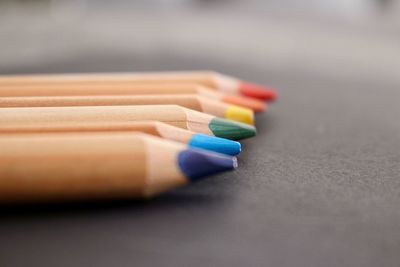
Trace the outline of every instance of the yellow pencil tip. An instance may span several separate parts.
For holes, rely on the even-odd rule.
[[[225,118],[231,120],[237,121],[251,125],[254,125],[254,113],[251,109],[240,107],[233,105],[229,105],[229,106],[225,112]]]

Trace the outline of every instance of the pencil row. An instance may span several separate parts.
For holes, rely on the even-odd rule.
[[[181,72],[177,73],[166,73],[31,75],[0,76],[0,202],[9,202],[68,200],[102,198],[145,197],[194,181],[206,176],[237,168],[236,156],[242,149],[238,140],[255,136],[254,112],[266,111],[266,101],[273,101],[276,97],[275,91],[212,72]]]

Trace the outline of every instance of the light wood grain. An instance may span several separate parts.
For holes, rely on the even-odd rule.
[[[226,111],[229,107],[229,105],[219,101],[200,96],[195,94],[165,95],[115,95],[77,96],[51,96],[29,97],[4,97],[0,98],[0,107],[51,107],[74,106],[101,106],[124,105],[166,105],[170,104],[175,105],[179,105],[194,110],[207,113],[219,117],[224,117]]]
[[[0,137],[0,202],[13,202],[78,199],[134,197],[142,197],[157,193],[169,188],[185,184],[186,180],[176,166],[176,154],[185,147],[181,144],[170,142],[143,134],[105,134],[95,133],[81,134],[13,135]],[[163,166],[162,171],[158,170]]]
[[[166,123],[170,125],[185,129],[210,135],[213,135],[208,126],[209,122],[215,117],[207,114],[198,112],[175,105],[145,105],[141,106],[109,106],[87,107],[52,107],[30,108],[0,108],[0,127],[8,127],[22,125],[34,125],[40,123],[49,123],[56,124],[62,122],[82,123],[89,122],[106,122],[110,121],[117,122],[145,121],[154,120]]]
[[[218,99],[222,99],[225,94],[218,92],[215,88],[202,86],[194,83],[135,83],[125,82],[106,83],[100,83],[93,85],[89,83],[50,83],[38,85],[34,83],[27,83],[19,84],[17,89],[14,85],[7,86],[7,84],[0,84],[0,96],[3,97],[26,96],[58,96],[99,95],[131,95],[154,94],[199,94],[208,97]]]
[[[48,83],[39,85],[26,83],[15,85],[0,84],[0,97],[20,97],[43,96],[86,96],[109,95],[156,95],[165,94],[169,95],[178,94],[195,94],[212,99],[218,100],[223,102],[253,109],[260,112],[266,108],[266,104],[262,101],[252,98],[231,94],[223,93],[215,88],[207,87],[192,83],[140,83],[116,82],[114,83],[98,83],[94,84],[88,83]]]
[[[169,125],[165,123],[154,121],[135,121],[123,122],[107,121],[105,122],[56,122],[54,123],[44,122],[32,124],[17,124],[15,125],[11,124],[3,125],[5,124],[0,125],[0,135],[18,134],[47,133],[87,132],[132,132],[130,133],[140,132],[169,140],[187,144],[192,137],[194,132]]]
[[[87,84],[95,85],[98,84],[123,82],[136,83],[194,83],[232,93],[237,93],[240,81],[237,79],[217,73],[208,71],[195,71],[191,72],[176,72],[132,73],[104,73],[82,74],[60,74],[56,75],[52,74],[48,75],[16,75],[0,76],[0,85],[15,86],[17,87],[24,84],[29,84],[42,85],[54,83],[60,84],[64,83]]]

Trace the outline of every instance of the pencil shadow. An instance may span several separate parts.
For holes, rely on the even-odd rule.
[[[0,221],[31,220],[49,218],[78,216],[111,213],[118,213],[126,211],[137,211],[138,213],[162,210],[179,206],[189,207],[194,206],[213,205],[217,203],[223,203],[225,199],[223,196],[212,195],[199,192],[187,192],[183,189],[178,189],[171,192],[149,199],[118,199],[108,200],[84,201],[48,203],[22,204],[10,204],[0,205],[1,212],[0,217]]]

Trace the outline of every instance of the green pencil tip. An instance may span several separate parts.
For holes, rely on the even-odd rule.
[[[252,126],[245,124],[219,118],[213,118],[209,124],[209,127],[213,134],[218,137],[234,140],[238,140],[247,138],[252,137],[256,135],[256,128]]]

